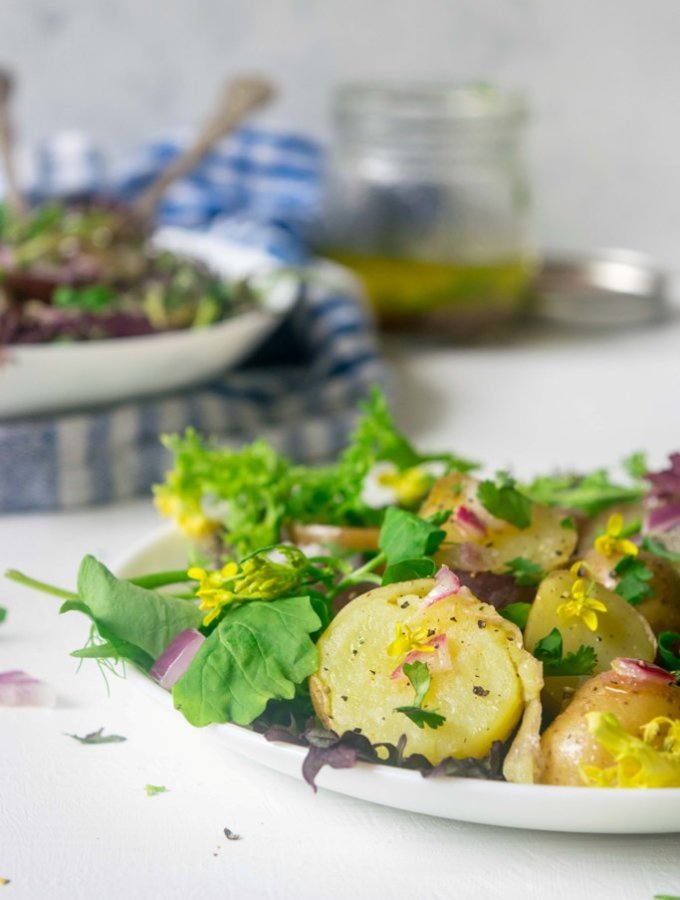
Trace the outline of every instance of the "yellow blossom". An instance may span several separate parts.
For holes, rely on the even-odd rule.
[[[599,553],[608,558],[614,557],[619,554],[626,556],[634,556],[638,554],[638,547],[631,541],[625,538],[620,537],[624,524],[623,516],[619,514],[614,514],[609,517],[607,524],[605,533],[599,536],[595,541],[595,548]]]
[[[236,595],[227,585],[232,585],[239,572],[239,566],[233,562],[229,562],[218,571],[210,571],[200,567],[191,567],[187,573],[189,577],[199,582],[199,588],[196,595],[200,598],[199,610],[208,611],[203,620],[203,625],[207,626],[217,618],[225,606],[234,601]]]
[[[412,629],[407,625],[401,623],[397,623],[395,640],[388,646],[387,651],[388,655],[394,657],[405,655],[413,651],[429,653],[435,652],[435,647],[431,644],[427,643],[428,637],[428,633],[426,627],[417,627]]]
[[[420,468],[416,466],[401,472],[396,471],[392,472],[386,471],[378,475],[378,483],[383,486],[392,488],[399,504],[406,507],[414,506],[425,496],[432,482],[431,476]]]
[[[191,538],[201,538],[209,536],[217,530],[219,523],[210,519],[203,513],[198,505],[186,502],[163,486],[155,492],[155,504],[161,515],[165,517],[174,519],[182,531]]]
[[[587,785],[595,787],[640,788],[680,787],[680,721],[664,717],[657,717],[641,727],[641,738],[626,732],[613,713],[591,712],[585,715],[588,728],[599,744],[613,756],[613,765],[605,768],[591,765],[580,765],[581,776]]]
[[[558,606],[556,611],[558,616],[565,622],[573,619],[581,620],[590,631],[596,631],[598,624],[597,612],[607,613],[607,606],[601,601],[588,595],[585,579],[577,578],[572,585],[570,598]]]

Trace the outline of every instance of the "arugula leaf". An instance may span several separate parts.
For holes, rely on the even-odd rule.
[[[506,569],[515,579],[518,584],[522,586],[537,586],[545,576],[545,574],[540,566],[523,557],[517,557],[506,563]]]
[[[548,635],[538,641],[533,651],[533,655],[543,663],[544,675],[549,676],[579,676],[592,674],[597,662],[597,656],[593,648],[582,645],[575,651],[563,655],[563,641],[562,636],[558,629],[554,628]]]
[[[120,735],[114,734],[104,735],[103,727],[94,732],[81,736],[74,734],[65,734],[82,744],[89,745],[116,743],[124,742],[128,739]]]
[[[185,673],[173,687],[174,703],[190,723],[199,727],[213,723],[234,722],[241,725],[248,725],[261,714],[271,699],[293,699],[298,685],[317,669],[317,651],[310,637],[322,624],[314,611],[309,596],[281,599],[273,602],[251,601],[230,610],[202,645]]]
[[[531,603],[518,601],[507,605],[499,611],[502,616],[519,627],[523,631],[526,627],[531,607]]]
[[[404,560],[387,567],[384,573],[381,584],[384,586],[391,584],[423,578],[430,577],[436,572],[437,567],[434,561],[426,557],[421,558]]]
[[[477,497],[486,510],[494,516],[510,523],[521,529],[529,527],[531,523],[531,501],[517,490],[515,486],[516,482],[504,473],[497,473],[497,484],[489,480],[482,481],[477,490]]]
[[[658,634],[658,655],[664,667],[672,672],[676,672],[680,671],[680,633],[665,631]]]
[[[446,532],[430,521],[420,518],[411,512],[390,506],[386,511],[384,521],[380,532],[379,543],[380,548],[385,554],[390,565],[434,554],[446,536]]]
[[[530,483],[522,486],[523,493],[537,504],[562,507],[581,510],[589,516],[593,516],[616,503],[623,502],[631,502],[641,499],[646,489],[642,483],[636,483],[631,486],[620,485],[613,482],[605,469],[599,469],[585,476],[540,476]]]
[[[416,661],[412,663],[404,663],[403,670],[415,692],[414,704],[395,708],[395,712],[399,712],[407,716],[418,728],[422,729],[427,726],[433,729],[441,727],[446,721],[445,717],[433,711],[423,709],[422,705],[431,684],[431,675],[428,667],[423,661]]]
[[[106,567],[91,556],[86,556],[81,564],[78,576],[78,589],[81,601],[67,601],[62,607],[61,611],[77,610],[90,616],[96,625],[103,640],[116,648],[121,656],[131,659],[138,664],[141,658],[139,651],[146,655],[144,668],[148,659],[155,660],[182,630],[199,627],[203,616],[194,604],[168,594],[163,594],[147,590],[115,577]]]
[[[680,563],[680,553],[674,552],[666,548],[661,541],[648,536],[644,536],[641,541],[640,545],[640,549],[651,553],[659,557],[675,563]]]
[[[614,568],[614,572],[619,579],[614,591],[632,605],[637,605],[646,599],[655,595],[654,587],[648,583],[653,577],[653,572],[638,556],[624,556]]]

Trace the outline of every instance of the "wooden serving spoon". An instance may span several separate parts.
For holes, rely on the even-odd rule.
[[[6,69],[0,69],[0,158],[5,175],[7,199],[7,203],[15,216],[24,216],[29,209],[20,188],[14,163],[13,144],[13,132],[10,114],[10,98],[13,87],[13,80],[11,75]]]

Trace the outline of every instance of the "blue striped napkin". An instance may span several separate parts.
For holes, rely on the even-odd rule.
[[[311,263],[302,273],[295,312],[247,364],[209,384],[182,394],[120,404],[112,407],[0,423],[0,511],[55,510],[114,501],[146,493],[151,484],[162,479],[169,461],[158,435],[191,427],[236,446],[259,436],[268,439],[278,450],[304,462],[327,460],[342,448],[356,417],[356,402],[367,394],[371,385],[384,382],[386,372],[378,353],[372,322],[357,292]],[[317,145],[305,138],[247,128],[222,143],[194,172],[171,189],[159,211],[159,223],[205,229],[260,249],[283,264],[299,264],[308,257],[305,238],[317,212],[323,158]],[[24,169],[26,182],[35,201],[50,196],[80,196],[104,190],[127,200],[142,188],[183,146],[179,137],[150,143],[106,178],[103,158],[85,138],[64,134],[38,150]]]

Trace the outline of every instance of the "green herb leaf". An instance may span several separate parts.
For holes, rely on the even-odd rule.
[[[520,602],[510,603],[499,611],[502,616],[516,625],[523,631],[526,627],[531,608],[531,604],[527,602]]]
[[[510,523],[521,529],[529,527],[531,523],[531,501],[517,490],[515,486],[516,482],[504,473],[497,473],[497,484],[487,479],[478,486],[477,497],[486,510],[494,516]]]
[[[606,470],[601,469],[584,476],[540,476],[530,483],[522,486],[523,493],[537,504],[577,509],[591,516],[617,503],[633,502],[640,499],[644,494],[646,489],[642,483],[626,486],[617,484],[612,481]]]
[[[533,655],[543,663],[544,675],[549,676],[580,676],[592,674],[597,663],[597,656],[593,648],[582,645],[575,651],[563,655],[563,641],[562,636],[558,629],[554,628],[548,635],[538,641],[533,651]]]
[[[674,563],[680,563],[680,553],[674,552],[666,548],[661,541],[644,535],[640,544],[641,549]]]
[[[634,479],[638,480],[643,478],[649,472],[646,456],[643,452],[635,452],[622,460],[622,466],[627,473]]]
[[[614,572],[618,577],[618,583],[614,590],[630,604],[637,605],[655,594],[654,588],[648,583],[653,577],[653,571],[638,557],[630,555],[623,558],[614,568]]]
[[[198,726],[226,722],[248,725],[261,714],[271,699],[293,699],[298,686],[317,669],[317,651],[310,637],[322,624],[314,611],[309,597],[295,597],[270,602],[252,601],[230,610],[202,645],[185,673],[173,687],[174,703],[191,724]]]
[[[76,603],[70,601],[62,606],[62,611],[76,609],[89,615],[96,625],[103,640],[108,641],[121,651],[121,655],[140,665],[140,655],[130,648],[136,648],[152,660],[157,659],[175,637],[184,630],[199,627],[203,616],[196,606],[172,595],[147,590],[115,577],[106,567],[91,556],[86,556],[81,564],[78,576],[78,589],[81,600]]]
[[[576,525],[572,516],[568,516],[559,521],[562,528],[570,530],[576,530]]]
[[[436,571],[437,567],[433,560],[426,557],[414,559],[408,559],[387,567],[382,578],[382,586],[422,578],[431,577]]]
[[[445,717],[433,711],[423,709],[416,706],[405,706],[395,708],[395,711],[405,715],[420,729],[427,727],[434,729],[441,727],[446,721]]]
[[[506,564],[506,571],[513,576],[518,584],[522,586],[537,586],[545,576],[545,574],[540,566],[523,557],[516,557]]]
[[[127,740],[125,737],[115,734],[104,735],[102,727],[96,731],[83,736],[79,736],[75,734],[65,734],[82,744],[89,745],[104,744],[125,742]]]
[[[0,607],[0,623],[1,623],[5,620],[7,615],[7,611],[4,607]]]
[[[676,672],[680,670],[680,633],[665,631],[658,634],[658,656],[665,668],[672,672]]]
[[[380,533],[379,544],[380,548],[385,554],[390,565],[422,557],[428,557],[435,553],[446,536],[446,532],[428,520],[420,518],[412,513],[395,507],[391,507],[386,510],[384,521]]]
[[[162,793],[168,792],[168,789],[164,786],[160,786],[148,784],[145,787],[145,791],[147,796],[155,796]]]

